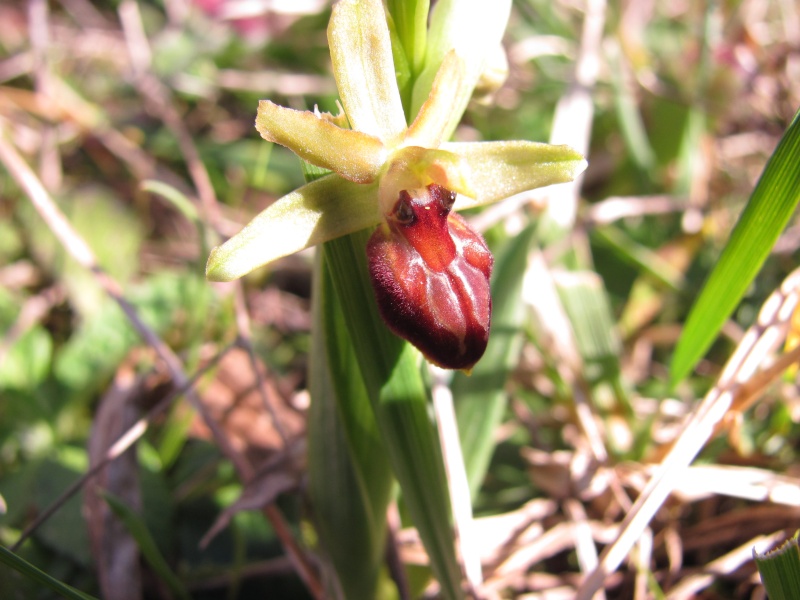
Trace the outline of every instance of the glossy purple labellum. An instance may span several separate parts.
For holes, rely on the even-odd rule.
[[[493,258],[483,238],[469,227],[462,217],[450,212],[455,199],[455,193],[435,184],[419,190],[402,191],[391,212],[370,238],[367,247],[370,275],[382,317],[392,331],[417,347],[429,361],[441,367],[469,371],[484,353],[488,340],[491,315],[491,302],[489,280],[493,263]]]

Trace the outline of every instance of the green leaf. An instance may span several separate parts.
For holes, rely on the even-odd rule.
[[[201,218],[196,205],[185,196],[185,194],[173,186],[164,182],[156,180],[144,180],[141,185],[142,190],[158,195],[168,202],[171,206],[180,212],[183,217],[194,225],[198,233],[200,244],[200,257],[208,256],[209,246],[208,240],[214,234],[209,229]]]
[[[800,112],[799,110],[767,164],[720,258],[707,280],[690,313],[674,354],[670,371],[670,379],[672,386],[686,376],[712,344],[726,319],[731,315],[747,288],[753,280],[794,211],[800,198]]]
[[[779,548],[766,553],[760,554],[753,551],[754,559],[766,591],[770,600],[792,600],[797,598],[797,592],[800,588],[800,549],[798,545],[798,533],[795,533],[794,537]]]
[[[508,375],[517,362],[523,339],[521,328],[526,313],[524,304],[519,301],[522,289],[523,275],[527,266],[529,249],[535,230],[535,225],[531,225],[509,241],[495,262],[492,284],[492,326],[488,345],[483,358],[474,366],[470,377],[461,372],[455,374],[451,385],[457,417],[461,445],[471,494],[474,498],[483,480],[495,447],[494,432],[504,415],[508,398],[505,387]]]
[[[364,231],[326,243],[324,249],[326,262],[330,268],[333,284],[344,312],[344,317],[383,441],[412,519],[420,534],[445,598],[461,598],[460,571],[457,565],[452,534],[449,496],[438,437],[431,419],[428,403],[429,394],[420,373],[420,355],[413,347],[391,333],[381,319],[368,275],[365,247],[371,231]]]
[[[382,444],[373,412],[332,282],[319,254],[314,275],[314,292],[312,301],[313,329],[309,369],[310,389],[312,400],[308,416],[308,450],[309,490],[320,540],[336,571],[345,598],[369,600],[376,597],[375,590],[384,556],[386,533],[386,514],[394,479]]]
[[[187,600],[191,597],[181,581],[174,573],[159,550],[157,545],[142,518],[120,500],[107,492],[102,495],[114,513],[123,523],[135,540],[144,558],[159,577],[170,589],[176,597]]]
[[[573,329],[578,349],[584,361],[584,377],[592,383],[603,381],[617,382],[620,374],[619,358],[621,354],[621,345],[615,327],[609,300],[601,278],[594,272],[587,271],[563,272],[556,280],[558,293]]]
[[[683,276],[679,269],[675,268],[669,261],[660,257],[658,253],[635,241],[617,226],[611,225],[603,227],[598,227],[593,232],[593,239],[607,246],[617,253],[622,259],[631,264],[673,290],[677,291],[681,289],[684,283]]]
[[[629,150],[629,155],[640,172],[650,178],[656,171],[656,156],[651,146],[639,106],[633,92],[633,87],[628,80],[632,75],[625,72],[628,68],[624,61],[620,47],[612,43],[607,43],[608,50],[607,55],[612,68],[610,69],[611,81],[614,92],[615,107],[621,133]]]
[[[44,587],[48,588],[61,596],[70,600],[97,600],[92,596],[82,592],[50,576],[8,549],[4,546],[0,546],[0,562],[8,566],[26,577]]]
[[[0,363],[0,390],[9,389],[32,392],[43,382],[50,369],[53,352],[53,342],[51,336],[43,327],[35,326],[26,332],[10,347]]]

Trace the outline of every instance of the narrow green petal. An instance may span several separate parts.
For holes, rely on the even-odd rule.
[[[484,0],[439,0],[432,11],[424,69],[414,86],[411,115],[415,116],[431,91],[437,71],[450,50],[454,50],[465,63],[463,86],[451,98],[451,118],[445,131],[447,139],[451,136],[460,120],[480,76],[486,67],[486,60],[501,42],[510,14],[511,0],[496,0],[490,4]]]
[[[445,57],[433,83],[430,93],[418,113],[414,121],[406,133],[405,140],[407,144],[431,148],[436,148],[444,141],[453,113],[453,98],[458,96],[463,83],[465,63],[452,51]]]
[[[460,210],[494,202],[518,193],[539,187],[571,181],[586,169],[587,163],[583,156],[569,146],[522,141],[445,143],[440,148],[456,154],[460,158],[464,176],[474,193],[470,198],[459,197],[455,208]]]
[[[260,100],[256,122],[256,128],[264,139],[287,147],[303,159],[317,166],[334,171],[346,179],[358,183],[368,183],[374,180],[386,158],[387,152],[383,144],[379,139],[359,131],[344,129],[333,124],[313,112],[295,110],[279,106],[267,100]]]
[[[388,144],[405,130],[406,123],[396,79],[389,32],[382,2],[378,0],[340,0],[333,8],[328,34],[334,73],[342,103],[354,129],[376,136]]]
[[[241,231],[222,245],[212,250],[206,268],[207,279],[214,281],[230,281],[243,276],[255,269],[279,258],[312,246],[377,224],[380,220],[377,199],[377,184],[359,185],[332,174],[308,184],[281,198],[258,215]]]

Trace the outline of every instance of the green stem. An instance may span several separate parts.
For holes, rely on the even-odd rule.
[[[429,393],[422,378],[419,354],[415,349],[392,334],[381,319],[369,279],[365,249],[370,232],[366,230],[324,244],[325,261],[344,314],[344,318],[389,460],[403,492],[403,498],[431,559],[431,565],[447,598],[461,598],[460,581],[461,577],[455,555],[450,516],[450,504],[439,442],[428,406]]]

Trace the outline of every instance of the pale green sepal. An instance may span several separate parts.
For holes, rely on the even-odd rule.
[[[415,116],[429,95],[437,72],[447,53],[452,49],[465,63],[463,84],[452,100],[450,107],[450,120],[445,132],[444,140],[450,137],[461,119],[477,82],[486,67],[486,59],[501,42],[510,14],[511,0],[497,0],[490,5],[484,0],[440,0],[432,10],[424,70],[418,78],[413,90],[411,115]]]
[[[255,269],[277,259],[309,247],[377,224],[381,219],[376,200],[377,183],[362,185],[353,183],[332,174],[306,185],[283,197],[263,211],[238,233],[224,244],[212,250],[206,268],[206,277],[213,281],[230,281],[243,276]]]
[[[369,183],[376,178],[382,165],[386,159],[387,151],[383,144],[378,138],[359,131],[345,129],[333,124],[321,116],[310,111],[299,111],[277,105],[267,100],[260,100],[256,122],[256,128],[265,140],[283,145],[305,160],[317,166],[336,172],[346,179],[359,183]]]
[[[522,141],[505,141],[501,142],[459,142],[443,144],[440,149],[454,153],[459,157],[468,185],[475,193],[469,197],[459,196],[455,206],[456,211],[490,203],[534,188],[571,181],[586,169],[587,163],[581,154],[568,146]]]
[[[328,35],[334,74],[342,103],[353,128],[377,137],[386,143],[400,135],[407,127],[396,79],[389,32],[382,2],[378,0],[341,0],[334,6],[328,30]]]

